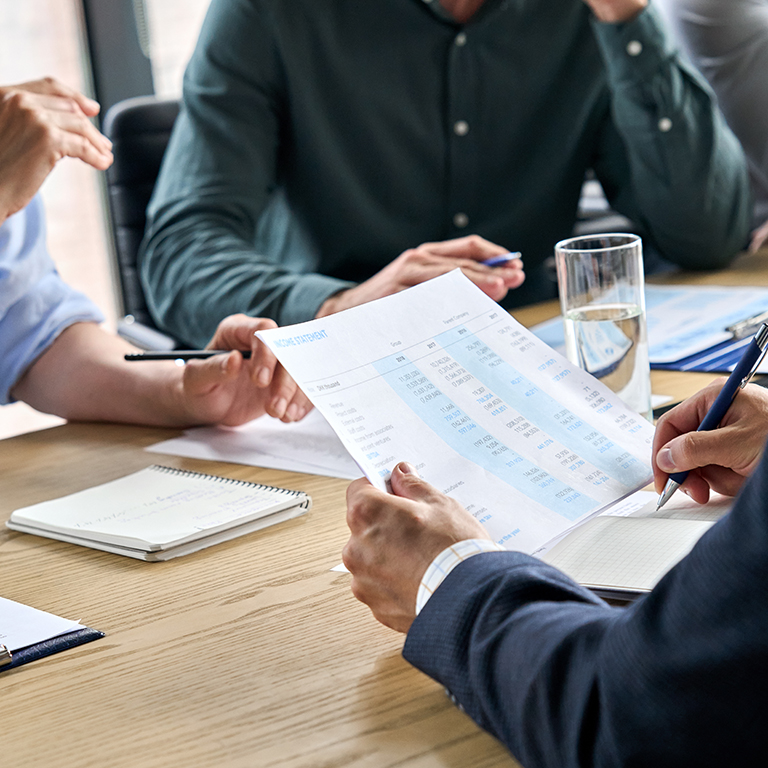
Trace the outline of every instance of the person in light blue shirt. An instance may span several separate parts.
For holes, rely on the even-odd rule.
[[[205,361],[194,361],[181,368],[170,362],[127,363],[123,355],[135,350],[123,340],[100,329],[101,312],[86,296],[67,285],[60,277],[46,247],[44,210],[37,191],[59,159],[71,155],[103,171],[112,161],[110,142],[91,125],[90,118],[99,111],[96,103],[52,79],[0,88],[0,405],[20,399],[40,410],[72,419],[120,421],[164,425],[188,425],[206,423],[238,424],[267,412],[286,421],[299,419],[311,408],[307,400],[270,353],[254,337],[255,330],[275,326],[271,321],[239,315],[222,320],[211,342],[213,348],[252,351],[248,362],[236,351]]]
[[[13,386],[33,361],[49,348],[64,329],[78,322],[101,323],[104,316],[91,300],[65,283],[58,273],[46,247],[44,211],[39,196],[35,196],[28,206],[7,219],[0,227],[0,361],[0,403],[7,404],[12,400],[10,393]]]

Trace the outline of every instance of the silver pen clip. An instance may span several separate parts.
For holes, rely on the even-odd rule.
[[[726,327],[725,331],[731,333],[732,337],[737,340],[744,338],[754,333],[759,326],[763,323],[768,322],[768,310],[762,312],[744,319]]]
[[[754,338],[755,342],[762,351],[753,365],[750,371],[742,380],[739,388],[744,389],[756,372],[768,351],[768,324],[762,323]]]
[[[0,644],[0,668],[6,666],[12,662],[12,654],[10,650],[4,645]]]

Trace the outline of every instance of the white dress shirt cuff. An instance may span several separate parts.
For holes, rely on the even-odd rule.
[[[432,562],[423,576],[417,593],[416,614],[418,615],[431,596],[447,576],[455,567],[468,558],[485,552],[496,551],[505,551],[505,548],[491,540],[483,539],[469,539],[458,542],[442,551]]]

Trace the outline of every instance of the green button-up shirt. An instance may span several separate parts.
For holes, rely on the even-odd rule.
[[[328,296],[376,273],[404,250],[426,242],[476,233],[524,255],[527,283],[507,296],[508,307],[554,296],[555,287],[543,264],[556,241],[572,233],[584,171],[594,169],[614,209],[628,216],[668,259],[689,268],[721,268],[743,246],[748,233],[750,205],[746,167],[739,145],[725,125],[704,82],[673,53],[652,7],[624,26],[598,23],[581,0],[489,0],[468,24],[458,25],[432,0],[213,0],[185,77],[183,103],[150,207],[141,267],[148,302],[161,327],[188,344],[204,344],[221,318],[234,312],[273,317],[280,325],[311,319]]]

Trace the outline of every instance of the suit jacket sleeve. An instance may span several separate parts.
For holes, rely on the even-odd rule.
[[[768,667],[768,464],[765,459],[744,488],[731,513],[707,532],[691,553],[668,574],[650,595],[626,609],[609,607],[555,569],[521,553],[489,553],[470,558],[448,576],[413,623],[403,652],[407,660],[446,686],[474,721],[503,741],[526,768],[586,766],[693,766],[755,765],[765,761]]]

